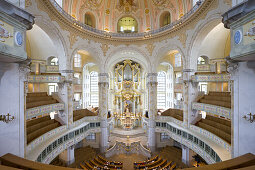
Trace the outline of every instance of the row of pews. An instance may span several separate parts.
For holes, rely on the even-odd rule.
[[[176,168],[176,163],[175,163],[172,161],[168,161],[164,159],[163,159],[158,155],[154,157],[153,158],[146,161],[140,162],[135,162],[134,165],[134,169],[141,169],[152,170],[156,169],[163,170],[172,170]]]
[[[31,93],[27,93],[26,100],[26,109],[28,109],[41,106],[44,105],[48,105],[52,104],[59,103],[58,101],[51,96],[48,95],[47,92],[35,92]]]
[[[183,121],[183,110],[168,108],[170,109],[168,109],[161,113],[161,116],[169,116],[174,117],[174,118],[179,120],[182,121]]]
[[[211,91],[208,95],[205,95],[197,101],[200,103],[202,103],[214,105],[228,108],[231,108],[231,93],[229,92],[216,92]]]
[[[221,118],[213,116],[207,115],[205,119],[201,119],[198,123],[196,123],[197,126],[206,130],[216,135],[224,140],[229,143],[231,143],[231,121]]]
[[[76,121],[83,118],[87,116],[97,116],[97,114],[96,113],[91,111],[87,109],[81,109],[77,110],[74,110],[73,113],[73,121]]]
[[[123,169],[123,163],[119,162],[110,161],[99,155],[97,156],[99,157],[97,157],[92,160],[86,162],[85,160],[83,163],[80,163],[80,167],[85,170],[89,170],[100,169],[100,170],[107,169],[115,170],[116,169]]]
[[[25,159],[12,154],[7,154],[0,157],[0,169],[7,169],[14,170],[18,169],[35,170],[74,170],[74,168],[69,168],[50,165],[36,162]],[[229,170],[234,169],[247,170],[251,170],[255,169],[255,155],[249,153],[232,159],[214,164],[208,165],[206,165],[202,167],[190,168],[185,168],[188,170]],[[166,165],[163,167],[156,167],[153,169],[174,169],[174,164],[168,162],[168,168]],[[136,163],[137,165],[142,164],[147,162],[139,162],[141,163]],[[153,159],[155,163],[155,160],[159,159],[158,157],[156,158],[154,157]],[[89,169],[84,166],[83,170],[84,168]],[[110,169],[115,169],[113,168],[107,168]],[[153,161],[149,160],[147,160],[151,162]]]
[[[26,124],[27,140],[27,144],[28,144],[33,141],[33,140],[50,131],[56,128],[61,126],[61,124],[57,121],[53,119],[51,119],[49,115],[48,116],[44,116],[42,117],[29,120],[27,120]]]

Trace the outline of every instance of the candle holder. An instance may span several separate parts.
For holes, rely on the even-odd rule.
[[[254,114],[248,113],[250,114],[246,114],[249,116],[244,115],[246,116],[243,116],[244,119],[248,121],[250,121],[250,123],[253,123],[255,120],[255,114]]]

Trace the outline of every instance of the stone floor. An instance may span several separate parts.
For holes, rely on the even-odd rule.
[[[115,161],[123,162],[123,170],[133,170],[134,168],[134,162],[138,162],[147,160],[147,158],[146,157],[142,155],[132,154],[128,155],[124,154],[118,154],[120,155],[115,155],[111,157],[107,158],[108,160]]]

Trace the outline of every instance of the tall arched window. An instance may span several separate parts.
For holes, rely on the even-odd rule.
[[[173,93],[174,95],[173,75],[174,74],[173,71],[173,67],[170,65],[168,65],[168,68],[166,74],[166,108],[173,108],[174,106],[174,98]]]
[[[197,61],[198,66],[199,65],[208,64],[209,60],[210,59],[206,56],[200,56]]]
[[[181,55],[182,54],[178,53],[176,54],[175,55],[175,67],[181,67],[182,65]]]
[[[83,108],[87,108],[90,104],[90,77],[89,68],[89,64],[86,64],[83,69]]]
[[[76,55],[75,53],[74,60],[74,67],[79,67],[80,69],[81,65],[81,55],[77,53]]]
[[[95,19],[94,15],[88,12],[86,14],[85,12],[84,19],[84,24],[88,25],[94,28],[95,28]]]
[[[157,82],[158,80],[157,91],[157,108],[160,109],[165,109],[166,107],[166,73],[163,71],[159,72],[158,71]]]
[[[97,95],[99,95],[98,82],[98,73],[93,71],[93,72],[90,73],[90,105],[94,107],[98,107],[99,100],[99,96]]]
[[[166,11],[162,13],[160,17],[160,27],[163,27],[171,23],[171,16],[170,12]]]

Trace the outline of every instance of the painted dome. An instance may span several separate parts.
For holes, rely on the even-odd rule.
[[[192,8],[193,4],[193,0],[63,0],[63,9],[76,19],[86,24],[98,29],[113,32],[123,32],[127,33],[132,32],[144,32],[159,28],[179,19]]]

